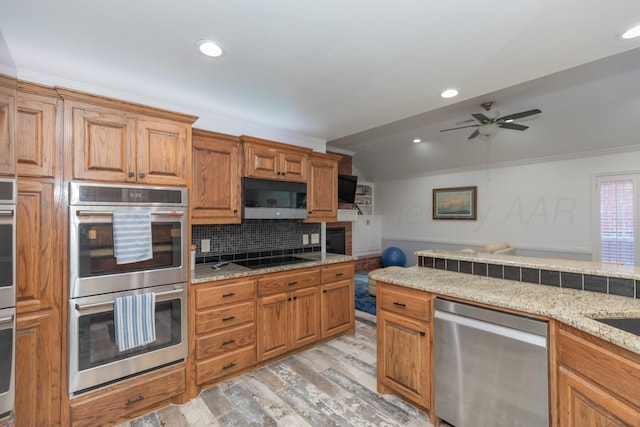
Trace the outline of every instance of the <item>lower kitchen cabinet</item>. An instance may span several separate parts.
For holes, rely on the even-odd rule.
[[[85,397],[80,397],[70,401],[72,427],[89,427],[113,425],[140,415],[164,404],[170,403],[172,399],[185,391],[185,365],[179,365],[150,373],[113,386]]]
[[[395,392],[424,409],[431,409],[432,336],[431,311],[432,298],[428,293],[378,282],[377,287],[377,370],[378,391],[382,393]]]
[[[322,269],[321,274],[322,285],[320,294],[321,318],[321,338],[325,338],[345,332],[350,333],[355,333],[355,300],[354,277],[354,267],[353,263],[348,263],[332,266],[328,266]]]
[[[560,325],[557,332],[558,386],[558,418],[560,427],[640,426],[640,355],[623,350],[599,339],[564,325]]]

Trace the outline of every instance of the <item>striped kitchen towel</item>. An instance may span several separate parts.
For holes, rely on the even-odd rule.
[[[132,295],[115,298],[114,305],[114,311],[115,333],[116,341],[119,351],[123,351],[148,344],[156,340],[155,321],[155,293],[145,293],[143,294]]]
[[[151,219],[150,210],[144,209],[116,209],[113,213],[113,226],[114,254],[117,264],[123,264],[137,262],[147,260],[153,258],[152,247]]]

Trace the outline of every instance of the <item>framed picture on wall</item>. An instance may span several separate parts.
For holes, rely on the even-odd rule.
[[[433,219],[462,220],[477,220],[477,186],[471,186],[469,187],[462,187],[433,189]]]

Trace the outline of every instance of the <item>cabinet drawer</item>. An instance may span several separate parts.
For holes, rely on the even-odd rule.
[[[253,322],[255,318],[255,305],[254,301],[247,302],[206,311],[196,313],[196,333],[200,334],[229,327],[237,326],[244,323]]]
[[[323,267],[321,271],[321,279],[323,284],[341,280],[352,279],[354,276],[354,267],[352,262],[348,264],[340,264],[335,266],[331,266]]]
[[[198,360],[228,352],[248,345],[252,345],[255,341],[255,324],[252,323],[247,325],[241,326],[213,334],[196,338],[196,358]]]
[[[319,269],[316,269],[298,273],[277,274],[269,275],[262,278],[258,279],[258,295],[261,296],[289,291],[311,286],[319,285],[320,281],[320,274]]]
[[[229,353],[226,353],[217,357],[204,361],[196,362],[196,381],[198,385],[206,383],[249,367],[254,364],[254,358],[255,348],[252,346]]]
[[[71,417],[73,426],[94,426],[103,425],[118,421],[155,404],[160,403],[180,394],[185,391],[185,366],[179,366],[160,373],[152,373],[138,379],[133,379],[118,385],[105,392],[97,392],[95,396],[86,399],[82,397],[80,402],[71,402]]]
[[[422,320],[430,321],[431,317],[431,312],[430,299],[420,291],[409,289],[405,289],[398,287],[392,287],[383,284],[378,286],[379,308],[381,309],[413,317]]]
[[[222,285],[196,289],[196,309],[198,310],[224,304],[233,303],[254,298],[255,294],[255,281],[245,281],[247,282],[233,283]]]

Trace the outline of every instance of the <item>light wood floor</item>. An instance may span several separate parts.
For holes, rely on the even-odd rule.
[[[426,413],[392,395],[381,395],[376,392],[376,362],[375,317],[356,310],[356,335],[339,338],[263,367],[203,391],[197,398],[183,405],[172,405],[123,424],[119,427],[262,426],[415,426],[431,426]]]

